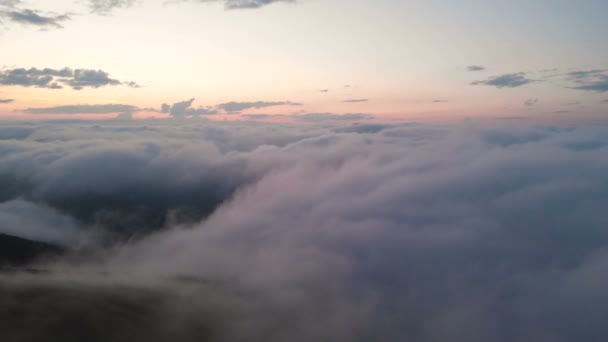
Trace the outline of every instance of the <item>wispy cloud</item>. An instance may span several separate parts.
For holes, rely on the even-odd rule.
[[[0,12],[0,15],[13,22],[24,25],[35,26],[43,29],[54,28],[63,28],[61,23],[72,19],[69,14],[44,14],[38,11],[29,9],[18,10],[16,9],[7,11]]]
[[[24,110],[25,113],[34,114],[108,114],[115,113],[132,112],[139,109],[135,106],[120,104],[96,104],[94,105],[72,105],[38,108],[29,108]]]
[[[309,122],[332,121],[346,121],[367,120],[375,118],[372,114],[354,113],[342,114],[326,113],[308,113],[304,114],[300,114],[291,116],[298,121]]]
[[[85,69],[72,69],[68,68],[60,69],[17,68],[0,71],[0,85],[11,86],[33,87],[53,89],[61,89],[65,86],[68,86],[75,90],[80,90],[86,88],[97,88],[107,86],[125,85],[131,87],[140,87],[134,82],[124,82],[111,78],[107,72],[101,70]]]
[[[110,14],[114,9],[121,8],[127,8],[131,7],[135,4],[136,0],[89,0],[89,5],[91,12],[99,14],[104,15]]]
[[[348,100],[344,100],[343,102],[348,103],[356,103],[369,102],[369,99],[346,99]]]
[[[476,65],[470,65],[469,67],[468,65],[466,69],[469,71],[481,71],[486,70],[486,68],[482,66]]]
[[[539,101],[539,99],[537,98],[532,98],[530,99],[529,99],[524,102],[524,106],[529,107],[535,106]]]
[[[215,115],[219,113],[219,111],[212,107],[207,107],[191,108],[196,98],[191,98],[191,99],[175,103],[172,105],[162,104],[161,108],[161,112],[168,114],[175,118],[182,118],[190,116],[195,117],[210,115]]]
[[[4,104],[13,103],[14,101],[14,99],[0,99],[0,104]]]
[[[245,110],[250,109],[258,109],[270,107],[283,106],[300,106],[303,104],[294,102],[288,101],[266,102],[268,101],[244,102],[234,102],[234,101],[217,105],[217,109],[221,110],[227,113],[233,114],[237,114]]]

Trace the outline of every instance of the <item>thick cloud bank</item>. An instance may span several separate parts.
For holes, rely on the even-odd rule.
[[[81,229],[137,232],[145,237],[113,249],[94,265],[84,260],[53,266],[53,275],[29,278],[24,284],[44,282],[51,292],[71,290],[76,278],[90,286],[101,286],[128,303],[135,296],[140,304],[160,303],[142,311],[154,315],[150,327],[174,327],[175,308],[191,303],[181,314],[197,318],[195,327],[213,325],[213,341],[581,341],[604,340],[608,334],[604,321],[608,295],[608,216],[604,213],[608,203],[608,127],[535,127],[481,128],[471,124],[450,127],[414,125],[283,126],[270,124],[148,121],[95,124],[83,122],[4,125],[0,131],[0,170],[3,201],[32,202],[68,219]],[[160,290],[162,302],[106,284],[108,278],[131,288]],[[79,310],[90,309],[108,319],[87,299],[79,302]],[[103,274],[105,282],[98,283],[95,274]],[[19,292],[6,284],[8,293]]]

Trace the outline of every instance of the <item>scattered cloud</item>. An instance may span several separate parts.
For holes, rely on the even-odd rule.
[[[295,3],[297,0],[175,0],[174,2],[212,3],[223,3],[226,10],[251,9],[256,9],[275,3]],[[88,0],[91,12],[102,15],[109,15],[116,9],[121,9],[133,7],[139,0]]]
[[[217,105],[216,108],[230,114],[238,114],[243,111],[249,109],[258,109],[270,107],[283,106],[300,106],[303,104],[289,101],[268,102],[264,101],[258,101],[254,102],[229,102]]]
[[[434,100],[431,102],[436,103],[446,103],[450,101],[446,100]]]
[[[81,90],[85,88],[97,88],[107,86],[125,85],[131,87],[139,87],[135,82],[123,82],[110,78],[109,74],[101,70],[87,69],[72,69],[68,68],[60,69],[17,68],[0,71],[0,85],[11,86],[33,87],[53,89],[61,89],[65,86],[68,86],[75,90]]]
[[[538,98],[533,98],[529,99],[524,102],[524,106],[529,107],[536,106],[534,105],[538,104],[539,100]]]
[[[588,91],[599,92],[608,92],[608,70],[600,69],[590,70],[576,71],[570,72],[566,75],[568,80],[574,83],[575,85],[573,89]]]
[[[467,67],[467,70],[470,71],[481,71],[486,70],[486,68],[482,66],[475,65],[471,65]]]
[[[515,73],[513,74],[506,74],[489,78],[485,80],[478,81],[472,82],[472,85],[481,85],[494,86],[498,88],[513,88],[522,86],[536,81],[527,78],[525,73]]]
[[[0,6],[10,8],[12,8],[21,3],[23,2],[20,0],[0,0]]]
[[[4,104],[13,103],[14,101],[14,99],[0,99],[0,104]]]
[[[329,91],[329,89],[322,89],[320,90],[319,91],[319,92],[324,93],[330,92]]]
[[[135,4],[136,0],[89,0],[89,7],[91,12],[102,15],[107,15],[111,13],[114,9],[123,8],[127,8],[131,7]]]
[[[136,111],[139,109],[135,106],[120,104],[103,104],[99,105],[72,105],[41,108],[29,108],[22,111],[31,114],[100,114],[119,113]]]
[[[348,99],[342,102],[349,103],[356,103],[369,102],[369,100],[367,99]]]
[[[195,117],[218,114],[220,112],[218,110],[212,107],[206,107],[192,108],[192,105],[196,98],[190,98],[192,99],[174,103],[173,105],[163,104],[161,106],[161,113],[166,113],[170,115],[175,118]]]

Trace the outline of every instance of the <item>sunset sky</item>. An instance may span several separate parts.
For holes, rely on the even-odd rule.
[[[308,0],[286,1],[258,0],[113,0],[0,0],[0,118],[64,118],[69,117],[124,118],[201,116],[211,119],[274,120],[327,117],[339,120],[460,120],[464,118],[525,119],[553,122],[558,120],[603,122],[608,118],[608,46],[606,42],[608,1],[524,0],[502,1],[474,0],[452,1],[426,0]]]

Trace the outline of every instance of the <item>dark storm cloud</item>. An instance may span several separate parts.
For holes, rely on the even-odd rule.
[[[369,100],[367,99],[349,99],[342,101],[345,103],[356,103],[369,102]]]
[[[304,114],[299,114],[291,116],[298,121],[312,122],[331,121],[340,121],[361,120],[366,120],[375,118],[372,114],[354,113],[342,114],[326,113],[308,113]]]
[[[13,22],[25,25],[29,25],[39,27],[44,29],[49,28],[63,28],[61,23],[72,19],[68,14],[45,14],[35,10],[29,9],[12,9],[8,11],[0,11],[0,16],[4,17]]]
[[[0,99],[0,104],[4,104],[13,103],[14,101],[14,99]]]
[[[131,112],[139,109],[135,106],[119,104],[103,104],[101,105],[72,105],[41,108],[29,108],[24,110],[25,113],[34,114],[103,114],[114,113]]]
[[[65,86],[68,86],[75,90],[81,90],[85,88],[97,88],[107,86],[115,86],[124,84],[131,87],[138,86],[133,82],[128,82],[124,83],[110,77],[108,73],[102,70],[86,69],[72,69],[68,68],[60,69],[52,69],[48,68],[42,69],[34,68],[26,69],[21,67],[16,69],[6,69],[0,72],[0,85],[11,86],[33,87],[53,89],[61,89]]]
[[[523,86],[531,83],[536,81],[527,78],[525,73],[516,73],[512,74],[506,74],[489,78],[485,80],[483,80],[472,82],[472,85],[481,85],[494,86],[498,88],[513,88]]]
[[[302,104],[289,101],[279,101],[275,102],[259,101],[254,102],[229,102],[217,105],[216,108],[230,114],[237,114],[245,110],[250,109],[258,109],[271,107],[282,106],[301,106]]]
[[[472,66],[468,66],[467,69],[469,71],[482,71],[486,69],[485,67],[476,65],[470,65]]]

